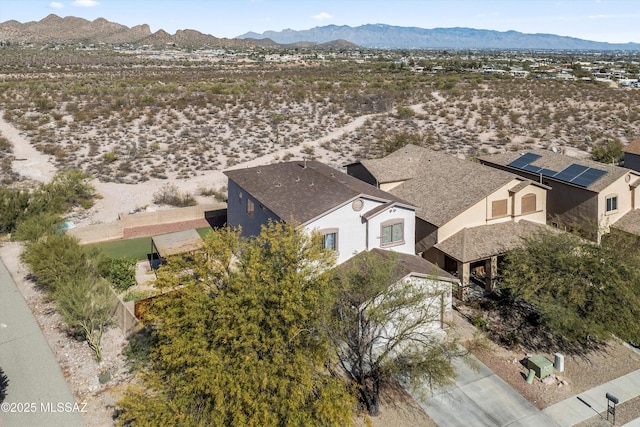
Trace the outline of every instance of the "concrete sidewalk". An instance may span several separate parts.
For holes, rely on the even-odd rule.
[[[430,396],[423,398],[418,394],[411,395],[432,419],[440,426],[457,426],[461,427],[482,426],[536,427],[544,426],[549,427],[558,426],[548,415],[541,412],[480,361],[472,357],[479,367],[477,372],[458,359],[454,360],[457,375],[455,385],[437,390]]]
[[[563,427],[569,427],[607,410],[607,404],[606,393],[609,393],[618,398],[620,403],[624,402],[640,395],[640,370],[638,370],[571,397],[546,408],[542,412],[549,416],[559,425]],[[630,426],[640,426],[640,418],[626,425]]]
[[[61,426],[78,427],[84,425],[80,411],[84,405],[76,402],[51,349],[48,345],[35,319],[2,260],[0,260],[0,366],[8,378],[7,397],[0,407],[0,427],[18,427]]]

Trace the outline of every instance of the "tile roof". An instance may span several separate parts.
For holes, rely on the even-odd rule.
[[[449,256],[461,262],[472,262],[486,259],[496,255],[500,255],[520,246],[523,238],[533,237],[538,233],[546,231],[557,232],[555,228],[542,224],[535,223],[525,220],[517,222],[510,221],[473,227],[465,228],[443,241],[438,243],[434,247]]]
[[[406,182],[388,191],[394,195],[408,201],[417,206],[416,216],[436,226],[440,227],[495,191],[515,179],[521,179],[516,175],[467,160],[460,159],[452,155],[413,145],[407,145],[384,158],[372,160],[364,160],[360,163],[381,183],[401,181]]]
[[[317,161],[292,161],[250,168],[228,170],[223,173],[281,219],[302,225],[359,197],[382,201],[383,203],[395,202],[403,206],[414,208],[409,202]]]
[[[640,138],[630,142],[627,146],[624,147],[623,151],[626,153],[634,154],[636,155],[640,155]]]
[[[588,159],[577,158],[546,150],[534,149],[530,149],[522,152],[509,152],[479,157],[480,163],[493,164],[508,167],[507,165],[524,153],[533,153],[542,156],[530,163],[533,165],[549,169],[559,172],[572,164],[577,164],[592,168],[599,169],[607,172],[604,176],[589,185],[587,189],[595,192],[599,192],[624,175],[629,169],[598,162]],[[549,182],[556,181],[551,177],[543,178]],[[520,169],[512,169],[515,171]]]
[[[617,220],[611,227],[618,229],[637,236],[640,236],[640,209],[636,209],[630,211],[626,214]]]

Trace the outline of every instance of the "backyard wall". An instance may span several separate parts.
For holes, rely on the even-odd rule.
[[[86,244],[121,239],[125,236],[125,229],[162,225],[181,222],[187,222],[197,220],[201,220],[205,221],[212,216],[212,212],[219,212],[226,211],[227,203],[219,203],[215,204],[201,205],[183,208],[176,208],[151,212],[142,212],[134,214],[120,213],[119,220],[109,223],[97,224],[68,230],[67,233],[78,238],[81,244]],[[213,217],[223,217],[214,213]],[[155,232],[149,235],[160,233]]]
[[[135,307],[134,301],[124,302],[119,298],[117,298],[118,301],[114,315],[123,334],[126,337],[130,335],[140,323],[136,317],[134,313]]]

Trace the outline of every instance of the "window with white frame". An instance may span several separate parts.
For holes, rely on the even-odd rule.
[[[606,213],[609,213],[614,212],[618,210],[618,199],[617,195],[610,195],[606,197]]]
[[[381,224],[381,246],[390,246],[399,245],[404,243],[404,219],[395,219],[386,221]]]

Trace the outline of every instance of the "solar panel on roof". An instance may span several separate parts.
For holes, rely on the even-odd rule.
[[[593,168],[590,168],[584,172],[570,181],[572,183],[583,187],[587,187],[599,179],[608,172],[602,170]]]
[[[508,166],[516,168],[523,168],[524,166],[529,164],[541,157],[542,156],[532,153],[526,153],[521,155],[510,163],[509,162]]]
[[[555,175],[554,178],[562,181],[571,182],[571,180],[576,178],[579,175],[589,169],[588,167],[573,163]]]
[[[541,167],[529,164],[526,165],[521,168],[522,169],[531,172],[535,173],[539,173],[542,169]]]
[[[549,177],[553,177],[559,172],[557,172],[554,170],[543,168],[538,172],[544,176]]]

